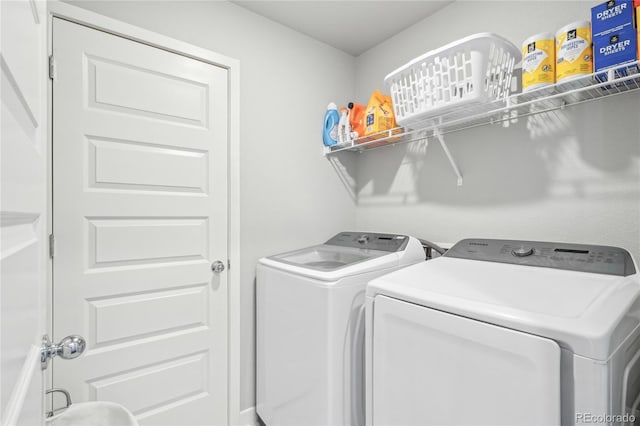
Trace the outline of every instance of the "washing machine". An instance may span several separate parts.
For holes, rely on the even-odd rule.
[[[317,425],[321,426],[364,425],[364,303],[366,283],[373,278],[411,264],[425,261],[425,253],[418,239],[404,235],[370,233],[342,232],[322,244],[260,259],[257,268],[256,297],[256,388],[256,411],[266,426],[287,425]]]
[[[627,250],[613,247],[541,242],[479,239],[467,239],[457,243],[442,257],[405,268],[370,281],[366,291],[366,416],[368,425],[516,425],[633,424],[640,402],[640,284],[636,265]]]

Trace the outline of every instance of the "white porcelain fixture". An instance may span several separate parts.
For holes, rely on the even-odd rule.
[[[257,411],[267,426],[302,425],[353,425],[364,425],[363,354],[364,324],[364,291],[368,280],[406,265],[424,261],[425,255],[419,240],[404,235],[342,232],[323,244],[261,259],[257,268]]]
[[[138,423],[133,415],[124,406],[112,402],[94,401],[92,402],[75,403],[71,405],[64,411],[46,420],[46,426],[138,426]]]
[[[473,239],[460,241],[442,257],[405,268],[371,281],[367,288],[366,312],[367,324],[367,425],[407,424],[416,425],[454,424],[479,425],[510,425],[627,424],[623,415],[633,413],[640,394],[640,289],[636,265],[627,251],[619,248],[572,244]]]

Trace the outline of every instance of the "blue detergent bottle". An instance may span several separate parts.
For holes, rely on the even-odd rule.
[[[332,146],[337,144],[338,140],[338,129],[339,119],[340,119],[336,104],[330,103],[325,114],[324,119],[323,138],[323,142],[325,146]]]

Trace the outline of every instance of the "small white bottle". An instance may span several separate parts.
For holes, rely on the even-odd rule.
[[[338,143],[341,145],[346,145],[352,143],[351,134],[351,127],[349,119],[349,113],[347,109],[342,109],[341,114],[338,126]]]

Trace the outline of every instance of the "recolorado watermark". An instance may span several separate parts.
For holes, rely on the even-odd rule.
[[[626,414],[612,415],[606,414],[598,415],[591,413],[576,413],[576,424],[605,424],[609,425],[616,424],[633,424],[635,421],[635,416],[631,414]]]

